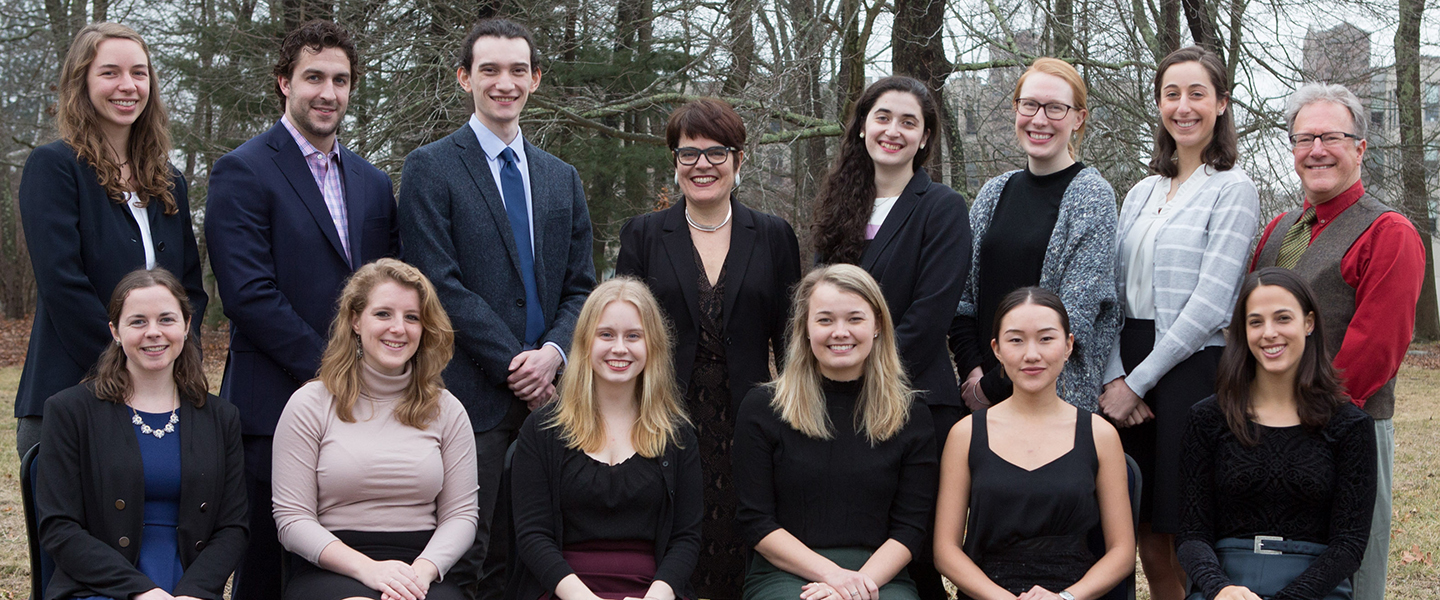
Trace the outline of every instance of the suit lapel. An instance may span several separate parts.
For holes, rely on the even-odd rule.
[[[344,193],[347,210],[348,233],[352,270],[365,263],[362,245],[363,239],[363,228],[366,217],[365,191],[360,184],[362,180],[358,164],[362,159],[357,155],[341,146],[340,151]]]
[[[723,314],[727,319],[734,315],[734,307],[742,282],[746,281],[745,276],[755,244],[756,235],[753,214],[750,210],[731,198],[731,208],[733,213],[730,246],[725,262],[725,269],[727,284],[724,292],[723,307]]]
[[[490,172],[486,156],[470,126],[466,124],[450,137],[459,148],[460,158],[476,188],[480,203],[491,216],[497,230],[505,246],[515,273],[522,273],[517,252],[517,246],[499,190],[498,184]]]
[[[868,271],[873,272],[875,264],[885,248],[896,236],[918,204],[920,196],[929,188],[930,180],[924,169],[918,169],[883,222],[880,229],[863,254],[860,266]]]
[[[526,154],[525,161],[529,174],[531,205],[531,223],[534,269],[535,269],[537,293],[540,298],[546,298],[546,287],[547,279],[542,275],[546,272],[543,249],[548,248],[545,229],[542,225],[546,222],[545,217],[552,208],[551,203],[559,193],[551,188],[557,179],[551,171],[549,163],[540,161],[541,152],[526,140],[524,144]]]
[[[296,192],[302,203],[310,213],[338,255],[344,259],[345,253],[331,214],[296,142],[282,123],[278,123],[270,129],[269,144],[277,153],[271,158]]]
[[[694,256],[695,250],[684,217],[684,199],[664,212],[662,240],[689,312],[692,322],[698,325],[700,321],[698,310],[698,282],[699,272],[696,266]]]

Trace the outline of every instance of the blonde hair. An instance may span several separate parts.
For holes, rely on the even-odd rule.
[[[1012,97],[1012,102],[1019,100],[1022,87],[1032,73],[1041,73],[1057,77],[1065,81],[1072,90],[1072,111],[1087,111],[1088,90],[1084,79],[1072,65],[1060,59],[1048,57],[1043,57],[1035,60],[1029,68],[1018,78]],[[1078,158],[1078,145],[1083,139],[1089,119],[1084,119],[1073,132],[1067,143],[1067,148],[1072,159]]]
[[[904,371],[896,345],[893,320],[878,284],[865,269],[849,264],[835,264],[813,270],[801,281],[795,292],[789,340],[783,373],[770,385],[773,391],[772,407],[784,422],[809,437],[826,440],[833,439],[833,429],[828,419],[818,362],[810,347],[808,331],[810,300],[818,285],[827,284],[865,299],[874,312],[878,335],[864,364],[863,383],[855,408],[854,423],[857,431],[863,431],[872,446],[891,438],[905,426],[915,394]]]
[[[334,407],[337,417],[348,423],[354,423],[353,409],[362,389],[361,374],[360,341],[352,326],[368,305],[371,292],[382,283],[391,282],[415,290],[419,298],[422,333],[418,350],[410,360],[412,377],[394,413],[400,423],[423,430],[439,416],[439,394],[445,388],[440,374],[452,358],[454,333],[450,319],[440,303],[433,285],[417,268],[395,259],[383,258],[362,267],[351,276],[341,294],[328,345],[321,362],[318,378],[335,398]]]
[[[689,422],[682,405],[675,381],[670,336],[664,316],[649,289],[639,279],[621,275],[600,285],[591,292],[578,317],[570,347],[569,367],[562,374],[559,385],[557,411],[543,426],[558,428],[561,440],[570,448],[594,453],[604,447],[606,434],[598,403],[593,370],[590,366],[595,333],[604,309],[614,302],[629,302],[639,312],[647,353],[646,365],[637,377],[636,398],[639,415],[630,435],[637,454],[647,458],[659,457],[670,444],[680,445],[680,428]]]
[[[149,65],[147,104],[131,126],[127,150],[136,192],[143,207],[152,197],[160,199],[165,215],[174,215],[179,211],[172,192],[173,176],[167,157],[171,147],[167,112],[160,96],[160,83],[147,45],[133,29],[116,23],[102,22],[86,25],[72,41],[60,72],[57,123],[61,139],[75,151],[78,157],[93,168],[108,196],[117,203],[125,203],[125,192],[130,191],[129,183],[122,179],[121,167],[106,150],[107,143],[101,131],[101,118],[89,96],[88,75],[101,43],[110,39],[126,39],[139,44]]]

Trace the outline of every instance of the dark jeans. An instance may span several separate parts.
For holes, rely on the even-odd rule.
[[[447,581],[453,580],[469,600],[502,600],[507,578],[506,563],[510,551],[511,519],[508,502],[497,502],[505,455],[529,412],[525,403],[517,399],[513,401],[501,423],[491,430],[475,433],[478,479],[478,503],[479,515],[475,540],[471,548],[462,555],[446,576]]]

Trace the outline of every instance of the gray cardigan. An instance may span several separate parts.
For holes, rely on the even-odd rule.
[[[1115,285],[1115,256],[1116,207],[1113,189],[1094,167],[1087,167],[1075,176],[1063,195],[1055,226],[1046,249],[1039,286],[1056,292],[1065,304],[1079,352],[1070,358],[1058,382],[1058,393],[1071,404],[1096,413],[1102,384],[1101,377],[1123,318]],[[977,313],[976,301],[979,264],[987,258],[980,254],[980,244],[986,234],[997,203],[1008,180],[1019,170],[1005,173],[990,180],[981,188],[970,210],[973,260],[968,280],[957,309],[958,315],[974,317]],[[988,327],[981,323],[981,330],[988,333]]]
[[[1251,240],[1258,226],[1259,210],[1257,191],[1250,178],[1239,167],[1224,171],[1214,171],[1201,188],[1175,208],[1158,233],[1154,257],[1155,345],[1150,354],[1128,375],[1124,371],[1116,343],[1103,375],[1105,383],[1125,375],[1127,385],[1142,398],[1169,370],[1205,346],[1224,346],[1224,329],[1228,324],[1246,270]],[[1154,174],[1134,186],[1129,192],[1121,210],[1118,232],[1113,243],[1116,255],[1154,188],[1164,178]],[[1115,274],[1122,316],[1125,293],[1125,266],[1122,258]]]

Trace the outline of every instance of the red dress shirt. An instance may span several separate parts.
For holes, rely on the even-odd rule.
[[[1348,327],[1343,344],[1335,356],[1334,363],[1354,404],[1364,409],[1365,401],[1397,373],[1412,338],[1416,308],[1426,266],[1426,255],[1422,239],[1409,219],[1397,212],[1389,212],[1380,216],[1355,242],[1342,258],[1341,267],[1343,280],[1356,290],[1355,313]],[[1364,183],[1358,182],[1338,196],[1316,206],[1317,221],[1312,227],[1312,242],[1338,215],[1358,201],[1364,194]],[[1279,215],[1266,226],[1252,260],[1251,271],[1255,270],[1260,252],[1279,221]],[[1307,198],[1301,210],[1312,206]]]

